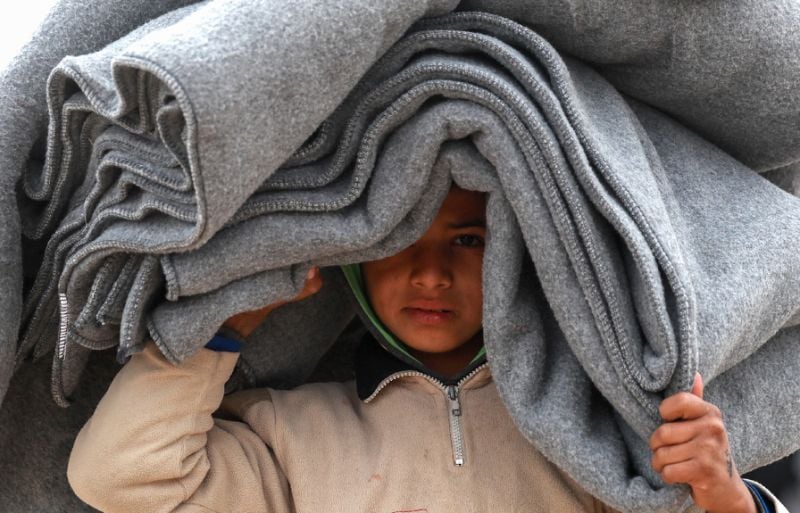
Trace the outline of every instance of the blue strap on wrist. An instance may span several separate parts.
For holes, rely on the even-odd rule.
[[[768,513],[774,513],[772,508],[762,495],[759,489],[753,484],[745,480],[744,482],[750,491],[757,503],[761,512]]]
[[[230,352],[237,353],[241,351],[242,343],[236,340],[217,334],[205,345],[206,348],[214,351],[223,352]]]

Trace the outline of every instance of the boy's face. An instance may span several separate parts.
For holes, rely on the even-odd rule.
[[[416,352],[427,353],[449,353],[480,337],[482,323],[482,263],[486,233],[485,212],[486,194],[462,189],[453,186],[427,232],[413,244],[396,255],[362,264],[362,271],[369,299],[378,316],[388,329]]]

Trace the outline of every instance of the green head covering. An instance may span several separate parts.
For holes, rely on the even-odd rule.
[[[366,295],[360,264],[351,264],[341,266],[347,281],[359,305],[371,323],[380,335],[385,343],[384,347],[388,346],[401,355],[407,360],[414,363],[418,366],[425,368],[424,364],[411,354],[405,344],[399,340],[386,328],[373,309]],[[469,364],[468,368],[485,358],[486,351],[483,345],[476,355]]]

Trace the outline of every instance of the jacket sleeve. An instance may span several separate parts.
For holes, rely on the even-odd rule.
[[[238,354],[201,349],[195,356],[178,366],[170,364],[151,342],[143,352],[134,356],[117,375],[92,417],[79,433],[73,448],[67,471],[68,479],[78,497],[101,511],[117,513],[132,512],[174,513],[243,511],[284,513],[292,511],[289,487],[271,448],[244,423],[212,419],[212,414],[222,401],[224,384],[235,366]]]
[[[754,487],[757,491],[760,497],[754,497],[758,511],[761,513],[789,513],[788,510],[774,494],[763,485],[755,481],[748,479],[743,479],[751,490],[751,494]]]

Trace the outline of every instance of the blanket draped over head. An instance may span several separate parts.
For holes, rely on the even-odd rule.
[[[601,500],[622,511],[675,511],[687,506],[687,488],[665,486],[651,468],[647,440],[659,423],[658,405],[666,395],[689,389],[698,370],[707,384],[706,398],[722,409],[740,472],[767,463],[800,449],[800,198],[800,62],[800,6],[779,1],[708,3],[555,2],[422,0],[399,2],[367,0],[155,2],[61,0],[0,80],[0,135],[3,307],[0,311],[0,398],[7,392],[0,420],[4,475],[0,496],[3,511],[81,510],[64,483],[63,466],[71,440],[117,365],[91,352],[114,347],[121,362],[151,340],[176,364],[198,351],[229,315],[295,296],[310,265],[324,266],[325,286],[316,297],[280,309],[249,339],[238,369],[242,386],[302,383],[356,313],[336,266],[391,256],[424,234],[452,184],[487,193],[488,240],[484,260],[484,335],[489,361],[502,399],[520,430],[543,454]],[[57,403],[75,407],[61,411],[43,396],[51,392]]]

